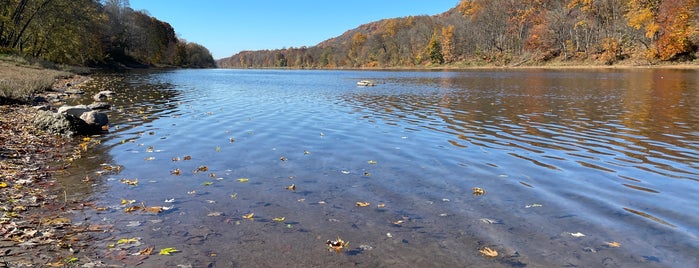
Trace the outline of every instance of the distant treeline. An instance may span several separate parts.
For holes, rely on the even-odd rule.
[[[144,11],[135,11],[131,9],[127,0],[0,0],[0,53],[15,53],[56,63],[88,66],[118,64],[129,66],[143,66],[215,67],[215,62],[209,51],[203,46],[177,38],[174,30],[168,23],[153,18]]]
[[[696,16],[699,11],[698,0],[463,0],[454,8],[437,16],[414,16],[383,20],[366,24],[312,47],[290,48],[276,50],[244,51],[218,62],[219,67],[238,68],[283,67],[293,68],[394,67],[407,67],[449,64],[456,65],[503,65],[540,64],[554,60],[587,64],[613,64],[623,60],[639,64],[651,64],[663,61],[691,61],[699,57],[699,23]]]

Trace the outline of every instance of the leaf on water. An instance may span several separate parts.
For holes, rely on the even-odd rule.
[[[578,232],[574,233],[569,233],[571,236],[576,237],[584,237],[585,235],[585,234]]]
[[[305,150],[304,153],[304,155],[308,155],[312,153],[311,152],[307,150]]]
[[[385,208],[386,205],[383,203],[379,203],[377,206],[377,208]]]
[[[144,158],[144,160],[149,161],[155,160],[155,157],[148,157]]]
[[[296,189],[296,188],[295,184],[293,184],[291,185],[286,187],[286,191],[287,190],[295,191]]]
[[[220,146],[216,146],[216,150],[215,148],[216,152],[221,152],[221,147]]]
[[[141,206],[135,205],[137,206],[134,206],[128,207],[124,209],[124,212],[129,213],[143,209],[143,207]]]
[[[368,202],[363,202],[359,201],[355,203],[356,206],[361,207],[366,207],[370,206],[370,203]]]
[[[129,200],[122,198],[121,202],[121,206],[122,205],[132,204],[136,202],[136,200]]]
[[[124,178],[120,180],[120,182],[125,184],[133,186],[137,186],[138,184],[138,179],[134,179],[132,180]]]
[[[192,157],[188,155],[187,155],[185,156],[184,156],[183,160],[188,161],[192,159]]]
[[[404,223],[406,221],[402,220],[398,220],[393,222],[391,222],[395,225],[400,225]]]
[[[486,257],[496,257],[498,256],[498,252],[495,250],[488,247],[484,247],[478,251]]]
[[[159,251],[159,255],[171,255],[173,253],[179,252],[179,250],[178,250],[173,247],[167,247],[169,248],[164,248]]]
[[[181,175],[181,170],[180,168],[176,168],[176,169],[171,171],[170,174],[173,175],[177,175],[177,176]]]
[[[222,216],[223,214],[223,212],[215,211],[211,212],[210,212],[206,215],[209,217],[213,217]]]
[[[482,222],[488,224],[496,224],[500,223],[500,221],[492,219],[486,218],[480,218],[482,219],[478,219]]]
[[[473,194],[473,195],[478,196],[484,195],[486,192],[485,190],[479,187],[474,187],[472,188]]]
[[[377,164],[377,161],[373,160],[369,160],[368,163],[368,164],[372,164],[373,165]]]
[[[193,191],[188,191],[187,194],[192,195],[196,194],[196,190],[191,190]]]
[[[331,241],[332,240],[328,240],[324,243],[327,245],[329,251],[336,251],[334,252],[339,253],[343,250],[342,249],[348,248],[349,244],[349,242],[343,240],[339,237],[338,236],[337,240]]]
[[[614,242],[605,242],[605,245],[612,248],[619,248],[621,245],[621,243],[613,241]]]
[[[231,137],[230,139],[229,137],[229,142],[232,143],[236,142],[235,141],[235,138]]]
[[[240,182],[247,182],[250,180],[247,178],[238,178],[237,181]]]
[[[250,214],[246,214],[241,217],[244,219],[253,219],[254,217],[254,213],[248,213]]]
[[[177,162],[181,160],[180,157],[173,157],[172,160],[173,162]]]
[[[277,222],[281,222],[285,221],[285,217],[276,217],[272,219],[273,221]]]
[[[288,159],[286,157],[282,156],[279,158],[281,161],[287,161]]]
[[[71,219],[58,217],[60,218],[45,219],[41,221],[46,225],[60,225],[69,224],[71,223]],[[12,212],[6,212],[6,216],[14,216],[11,214],[15,214]]]
[[[208,167],[203,165],[201,167],[200,165],[197,169],[197,171],[201,172],[205,172],[208,171]]]
[[[154,249],[154,247],[148,247],[138,252],[138,255],[147,256],[147,255],[151,255]]]
[[[213,182],[205,182],[201,185],[205,186],[209,186],[213,184]]]
[[[119,239],[116,244],[125,244],[134,243],[138,242],[139,239],[137,238],[121,238],[123,239]]]
[[[237,199],[238,197],[237,193],[233,193],[235,194],[231,194],[230,197],[232,199]]]
[[[144,210],[148,212],[155,213],[159,213],[163,211],[163,207],[159,206],[153,206],[151,207],[145,207]]]

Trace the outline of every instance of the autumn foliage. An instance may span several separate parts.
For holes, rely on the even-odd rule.
[[[237,68],[246,67],[330,68],[353,67],[405,67],[441,64],[472,65],[515,65],[556,60],[563,61],[605,64],[613,64],[626,59],[643,64],[665,61],[679,61],[694,60],[698,55],[699,39],[698,0],[461,0],[456,7],[444,13],[433,16],[414,16],[382,20],[363,25],[311,47],[291,48],[260,51],[245,51],[218,62],[220,66]],[[285,58],[286,66],[279,66],[278,58]]]

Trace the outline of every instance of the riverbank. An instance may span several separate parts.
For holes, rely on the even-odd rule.
[[[96,140],[87,137],[79,139],[49,133],[37,127],[33,122],[37,115],[38,108],[33,105],[51,105],[43,101],[47,91],[61,92],[65,90],[67,85],[75,86],[89,79],[85,76],[75,75],[68,72],[5,62],[0,62],[0,85],[0,153],[0,267],[62,267],[77,261],[75,254],[87,247],[87,232],[103,230],[96,227],[76,226],[71,223],[72,211],[86,206],[81,200],[69,200],[62,194],[60,183],[55,180],[53,175],[66,169],[74,159],[80,158],[81,153],[97,144]]]

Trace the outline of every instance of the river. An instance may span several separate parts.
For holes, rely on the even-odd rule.
[[[144,267],[379,267],[531,267],[554,266],[597,267],[697,267],[699,261],[699,70],[637,69],[410,71],[223,70],[183,70],[97,75],[87,92],[108,89],[116,92],[110,112],[111,131],[96,138],[102,142],[59,178],[69,198],[85,198],[101,209],[76,212],[75,224],[109,224],[115,229],[93,244],[107,255],[132,254],[151,246],[155,253],[142,261]],[[339,254],[329,250],[326,241],[339,238],[350,242]],[[161,212],[125,211],[135,206],[167,208]],[[357,80],[374,80],[377,86],[357,87]],[[170,247],[179,250],[171,255],[158,255],[159,250]],[[499,254],[491,258],[478,251],[488,247]],[[117,243],[131,237],[133,242]]]

